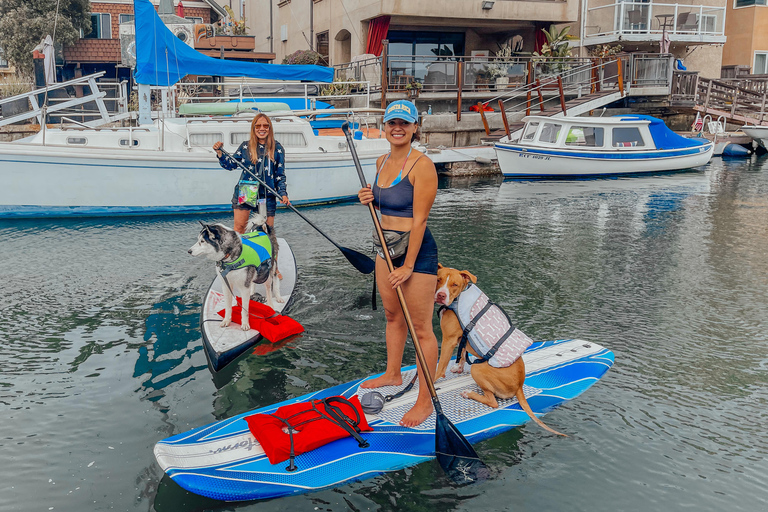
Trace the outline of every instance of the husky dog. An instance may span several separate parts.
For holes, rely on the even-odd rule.
[[[247,233],[242,236],[235,231],[221,224],[204,224],[197,241],[188,251],[192,256],[202,256],[216,262],[217,268],[225,283],[223,290],[225,306],[225,316],[220,325],[225,328],[231,324],[233,292],[242,299],[241,329],[245,331],[249,330],[248,314],[249,300],[254,291],[254,284],[264,284],[266,289],[266,303],[274,309],[274,301],[280,303],[285,302],[280,293],[280,282],[276,275],[277,243],[263,215],[256,214],[248,226]],[[269,257],[259,257],[257,253],[265,254],[268,247]],[[259,245],[261,250],[248,250],[255,246],[254,241]],[[271,242],[263,243],[268,238]]]

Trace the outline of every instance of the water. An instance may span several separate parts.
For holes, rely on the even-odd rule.
[[[582,337],[613,349],[617,363],[600,382],[574,401],[546,415],[547,424],[572,436],[563,440],[529,424],[476,446],[494,478],[476,487],[454,489],[435,462],[323,492],[259,503],[225,504],[190,495],[164,476],[151,455],[154,444],[165,437],[258,407],[384,370],[383,311],[370,311],[371,278],[362,278],[331,245],[291,212],[278,213],[277,224],[296,252],[300,279],[292,315],[306,326],[306,335],[275,350],[241,360],[213,380],[205,364],[198,323],[202,297],[214,274],[210,263],[187,255],[199,229],[196,216],[1,222],[0,404],[4,418],[0,424],[0,510],[102,511],[297,510],[590,510],[713,510],[752,511],[768,509],[768,419],[768,337],[764,326],[768,311],[768,157],[743,161],[714,160],[705,170],[659,176],[567,182],[502,182],[497,179],[442,180],[430,225],[440,248],[440,262],[475,272],[484,291],[511,312],[523,330],[535,339]],[[371,230],[367,209],[351,204],[304,211],[343,246],[364,249]],[[205,219],[229,222],[229,214]]]

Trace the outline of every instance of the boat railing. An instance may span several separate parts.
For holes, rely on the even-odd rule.
[[[48,122],[59,122],[61,116],[78,119],[83,123],[93,127],[117,121],[128,117],[127,82],[97,82],[106,72],[101,72],[40,88],[0,100],[0,106],[5,114],[0,119],[0,126],[8,125],[35,119],[42,125]],[[73,89],[76,97],[70,97]]]
[[[257,97],[268,103],[272,97],[278,102],[280,97],[303,99],[305,109],[315,109],[318,101],[328,102],[336,106],[349,106],[353,103],[359,107],[370,108],[371,82],[363,80],[351,80],[330,83],[310,82],[260,81],[244,79],[236,81],[213,82],[207,81],[181,81],[171,88],[163,87],[152,87],[155,107],[153,110],[159,110],[169,117],[174,116],[176,109],[171,105],[184,103],[205,104],[235,102],[251,102]]]

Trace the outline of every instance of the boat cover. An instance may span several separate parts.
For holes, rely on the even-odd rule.
[[[663,120],[651,116],[643,115],[622,115],[620,119],[629,121],[640,120],[646,120],[650,121],[649,128],[656,147],[656,149],[679,149],[683,148],[701,146],[709,142],[705,139],[698,140],[691,138],[687,138],[679,135],[667,127]]]
[[[314,65],[281,65],[216,59],[202,54],[184,43],[167,28],[158,15],[152,3],[148,0],[134,0],[136,44],[136,59],[135,78],[137,83],[158,86],[171,86],[188,74],[233,77],[246,77],[276,80],[303,80],[317,82],[333,82],[334,73],[332,68]]]

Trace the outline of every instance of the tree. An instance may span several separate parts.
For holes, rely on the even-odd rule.
[[[32,68],[32,49],[47,35],[54,35],[54,22],[56,26],[55,41],[56,46],[74,44],[79,38],[80,29],[86,34],[91,32],[90,9],[90,0],[58,0],[58,17],[56,13],[57,7],[57,0],[0,0],[0,45],[3,49],[5,58],[23,72],[30,72]]]

